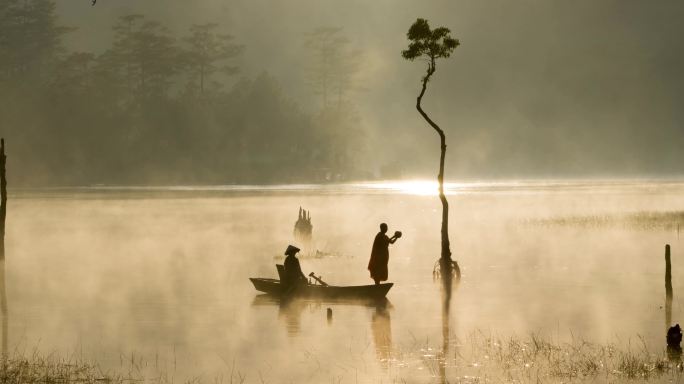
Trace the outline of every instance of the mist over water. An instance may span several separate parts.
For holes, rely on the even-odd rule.
[[[7,226],[7,279],[10,349],[76,355],[99,362],[105,370],[163,372],[179,380],[201,376],[205,382],[237,370],[250,382],[372,382],[408,379],[429,383],[432,375],[424,357],[442,344],[439,285],[432,282],[432,268],[439,255],[439,202],[418,183],[383,183],[364,185],[250,188],[86,189],[14,191]],[[672,244],[674,304],[673,322],[681,321],[682,265],[677,216],[684,208],[684,183],[676,182],[462,184],[451,188],[451,247],[464,275],[452,301],[450,332],[455,348],[467,348],[468,335],[480,332],[504,337],[537,334],[562,342],[578,338],[600,343],[629,343],[640,335],[653,350],[664,349],[664,243]],[[247,277],[277,277],[275,266],[287,245],[293,242],[292,230],[300,205],[312,213],[314,247],[328,256],[300,258],[304,273],[314,272],[332,285],[372,284],[365,267],[379,222],[388,222],[390,231],[401,230],[404,236],[390,248],[389,280],[395,283],[385,304],[299,301],[286,305],[258,295]],[[647,213],[677,221],[642,227],[619,222],[622,216]],[[561,218],[614,217],[612,224],[595,226]],[[451,376],[464,374],[455,367],[446,367]],[[333,309],[332,321],[326,320],[326,308]]]
[[[86,382],[82,369],[97,382],[109,377],[129,382],[301,383],[456,382],[460,383],[682,379],[681,332],[665,333],[668,326],[682,322],[684,198],[683,67],[684,2],[508,0],[469,1],[189,0],[0,0],[0,180],[5,254],[0,270],[2,349],[0,381],[26,382],[22,370],[46,382]],[[373,284],[367,269],[373,240],[382,222],[404,234],[390,248],[389,281],[395,284],[384,301],[280,299],[258,293],[248,278],[275,278],[287,244],[299,245],[302,270],[340,287]],[[440,253],[448,270],[449,243],[462,274],[453,292],[440,286],[433,274]],[[313,241],[302,245],[292,233],[300,209],[312,215]],[[664,244],[672,246],[672,287],[665,280]],[[446,195],[437,197],[437,169]],[[440,221],[449,227],[449,236],[440,237]],[[9,204],[4,204],[6,178],[10,189]],[[442,219],[448,195],[449,220]]]

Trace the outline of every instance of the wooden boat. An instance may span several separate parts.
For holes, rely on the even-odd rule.
[[[249,278],[256,290],[270,294],[280,296],[292,296],[312,298],[324,298],[328,299],[339,298],[370,299],[379,299],[384,298],[393,285],[393,283],[385,283],[377,285],[347,286],[340,286],[309,284],[299,286],[293,289],[281,285],[280,280],[267,278]]]

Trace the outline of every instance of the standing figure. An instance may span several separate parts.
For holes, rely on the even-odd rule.
[[[393,244],[396,240],[402,236],[401,231],[396,231],[394,235],[390,238],[386,234],[388,227],[386,223],[380,223],[380,232],[375,236],[370,259],[368,266],[371,278],[374,280],[376,285],[388,279],[388,268],[389,252],[388,248],[389,244]]]

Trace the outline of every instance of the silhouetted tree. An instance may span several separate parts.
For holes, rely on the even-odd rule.
[[[171,84],[171,77],[177,73],[180,67],[179,56],[180,52],[175,44],[174,39],[168,35],[168,30],[159,23],[149,21],[144,23],[134,35],[134,49],[139,78],[139,89],[142,96],[146,97],[152,94],[159,95],[164,95]]]
[[[305,45],[311,53],[306,70],[306,79],[314,94],[321,97],[321,107],[318,114],[314,117],[319,144],[314,150],[314,157],[318,176],[321,181],[338,181],[349,178],[352,173],[358,175],[362,172],[356,172],[355,164],[361,164],[359,153],[364,148],[365,142],[364,138],[365,134],[360,117],[349,95],[353,92],[359,90],[359,77],[363,56],[360,50],[353,48],[349,40],[344,34],[342,28],[332,27],[321,27],[306,34]]]
[[[235,85],[235,89],[230,95],[236,108],[229,122],[235,125],[234,129],[224,137],[226,141],[233,149],[229,151],[235,158],[233,164],[236,168],[236,175],[240,181],[246,181],[256,176],[263,182],[272,182],[284,176],[292,180],[302,180],[302,174],[306,174],[311,164],[312,152],[318,146],[316,132],[312,128],[309,118],[300,111],[298,106],[287,97],[276,80],[265,72],[252,81],[244,80]],[[254,113],[255,105],[261,113]]]
[[[343,105],[346,94],[355,87],[355,78],[360,69],[361,53],[358,49],[353,49],[350,45],[349,39],[342,34],[343,28],[325,27],[316,29],[306,34],[305,46],[310,50],[312,57],[307,75],[307,80],[314,93],[322,97],[322,108],[325,109],[329,107],[330,96],[337,96],[337,109]]]
[[[58,26],[55,9],[55,3],[50,0],[26,0],[22,1],[10,0],[2,0],[0,4],[0,66],[2,78],[13,81],[14,83],[23,87],[29,87],[46,81],[62,50],[61,41],[62,35],[74,29]]]
[[[63,48],[65,33],[72,29],[60,26],[55,11],[55,0],[0,0],[0,125],[4,134],[13,138],[12,153],[19,169],[15,174],[15,185],[146,184],[265,182],[307,182],[320,175],[320,169],[334,169],[334,173],[345,175],[351,155],[363,147],[357,143],[363,128],[347,99],[356,75],[349,61],[337,66],[328,79],[329,107],[314,115],[306,113],[282,90],[278,81],[268,74],[242,79],[235,85],[220,92],[214,92],[236,68],[234,62],[243,49],[230,37],[219,33],[221,27],[211,24],[194,25],[179,45],[163,25],[147,21],[143,15],[128,14],[114,20],[112,45],[101,54],[68,51]],[[201,103],[186,97],[193,86],[197,92],[204,92]],[[353,59],[353,51],[346,42],[337,53]],[[183,88],[188,79],[196,84]]]
[[[60,61],[56,69],[53,73],[51,84],[61,93],[74,94],[83,95],[90,91],[92,77],[91,73],[93,65],[95,62],[95,55],[87,52],[75,52],[70,54]]]
[[[233,36],[226,34],[220,34],[216,32],[219,24],[211,23],[206,24],[194,25],[190,28],[190,35],[183,39],[187,45],[185,56],[185,62],[190,72],[192,81],[199,81],[199,91],[202,96],[205,92],[205,83],[209,81],[214,74],[218,72],[227,75],[235,75],[238,71],[238,67],[227,64],[243,52],[243,46],[233,43]]]
[[[12,58],[14,50],[12,38],[15,34],[16,24],[17,23],[16,14],[18,0],[4,0],[0,2],[0,80],[4,80],[8,78],[11,72],[12,64]]]
[[[107,64],[110,68],[116,69],[124,80],[132,97],[139,100],[154,96],[165,95],[171,84],[171,77],[178,73],[180,66],[180,51],[164,26],[157,22],[151,21],[143,21],[143,15],[130,14],[121,16],[113,28],[115,32],[115,40],[112,48],[104,57],[115,61]]]
[[[440,264],[443,277],[447,276],[451,278],[452,264],[448,228],[448,216],[449,206],[444,191],[444,166],[446,150],[446,140],[444,132],[424,111],[420,105],[427,88],[427,84],[436,70],[436,60],[440,58],[448,58],[459,44],[458,40],[451,37],[449,28],[441,27],[432,30],[429,26],[427,20],[419,18],[409,29],[407,36],[410,42],[408,48],[402,51],[402,56],[406,59],[412,61],[416,59],[427,59],[427,71],[422,80],[422,88],[417,98],[416,107],[419,113],[438,134],[440,138],[440,158],[438,178],[439,188],[439,198],[442,205],[441,250]]]
[[[109,59],[109,61],[102,61],[102,64],[113,72],[114,74],[116,70],[123,70],[123,74],[129,95],[133,95],[134,91],[135,78],[134,74],[135,52],[134,40],[133,35],[138,26],[137,23],[145,17],[139,14],[128,14],[119,17],[117,21],[112,28],[115,33],[115,39],[112,47],[109,51],[105,53],[101,59]]]

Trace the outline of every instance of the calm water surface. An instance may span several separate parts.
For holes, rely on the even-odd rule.
[[[377,183],[322,187],[310,186],[179,188],[97,188],[15,191],[10,197],[7,225],[7,287],[9,303],[9,347],[18,351],[51,353],[97,361],[107,371],[170,375],[179,381],[197,377],[204,381],[240,374],[249,382],[390,382],[405,379],[430,383],[436,374],[428,362],[443,343],[439,286],[432,282],[432,268],[439,254],[440,204],[430,183]],[[455,350],[467,347],[468,336],[478,333],[503,337],[537,334],[558,341],[580,338],[595,342],[628,342],[640,336],[655,350],[664,344],[664,244],[672,244],[674,300],[673,321],[681,321],[684,286],[684,242],[671,222],[641,227],[619,222],[626,215],[646,213],[677,221],[684,209],[684,182],[600,182],[544,183],[450,184],[452,250],[464,276],[455,293],[449,320],[449,342]],[[333,256],[301,259],[304,272],[314,272],[333,285],[372,284],[365,267],[379,222],[388,222],[391,231],[400,230],[405,234],[390,250],[390,281],[396,283],[384,303],[296,302],[286,305],[257,294],[247,277],[277,277],[275,265],[291,238],[299,206],[312,211],[315,247]],[[609,224],[591,225],[591,217],[613,217]],[[333,309],[332,321],[326,320],[326,308]],[[447,367],[448,374],[458,375],[457,367]],[[579,222],[557,218],[590,218]]]

